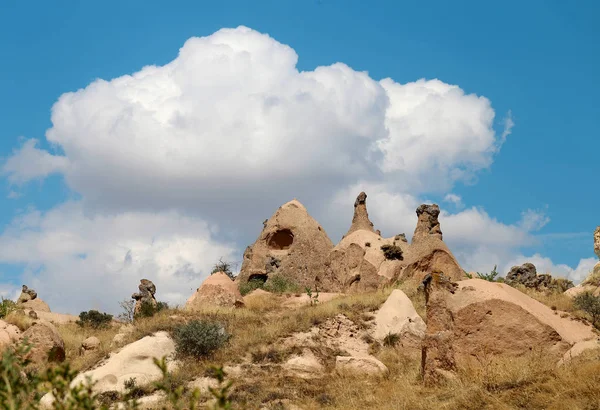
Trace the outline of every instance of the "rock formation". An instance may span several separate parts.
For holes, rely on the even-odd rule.
[[[19,340],[21,336],[21,332],[20,332],[19,328],[0,319],[0,356],[2,351],[13,343]]]
[[[136,301],[134,309],[134,314],[139,314],[144,304],[148,304],[153,307],[157,307],[157,301],[155,298],[156,288],[153,282],[147,279],[141,279],[140,284],[138,287],[139,293],[132,294],[131,298]]]
[[[28,357],[34,365],[39,365],[48,362],[61,362],[65,360],[65,349],[64,342],[60,334],[54,325],[46,321],[42,321],[36,323],[25,331],[22,335],[22,339],[27,339],[32,347],[28,355]]]
[[[591,327],[581,322],[562,317],[549,307],[506,284],[490,282],[479,279],[471,279],[458,282],[459,289],[449,298],[448,305],[454,319],[454,348],[458,358],[475,356],[481,353],[511,356],[521,356],[535,349],[543,350],[547,358],[558,360],[577,343],[597,338]],[[429,327],[429,314],[427,324]]]
[[[454,350],[454,317],[448,306],[449,296],[455,292],[458,286],[441,272],[434,272],[427,275],[423,281],[422,286],[425,293],[427,322],[426,333],[422,345],[421,369],[424,383],[429,386],[441,383],[452,377],[456,369],[456,364]]]
[[[93,352],[98,350],[99,349],[101,344],[100,340],[96,337],[94,336],[90,336],[92,337],[89,337],[83,341],[80,350],[80,355],[85,355]]]
[[[230,279],[228,275],[222,272],[218,272],[211,275],[206,279],[192,296],[186,302],[184,309],[190,311],[197,311],[207,307],[240,307],[244,306],[243,298],[236,284]]]
[[[422,239],[433,236],[441,240],[443,239],[440,225],[438,218],[440,211],[439,206],[436,204],[431,205],[423,204],[418,207],[416,211],[418,218],[418,220],[412,240],[413,243]]]
[[[36,291],[27,287],[26,285],[22,285],[22,291],[17,301],[18,307],[28,311],[25,313],[29,313],[29,311],[35,311],[36,313],[43,312],[51,312],[48,304],[39,298]]]
[[[369,219],[367,210],[366,206],[366,202],[367,196],[365,192],[361,192],[357,197],[354,204],[354,213],[352,223],[350,228],[346,234],[346,236],[357,230],[363,230],[367,231],[374,232],[373,224]]]
[[[598,258],[600,258],[600,226],[598,226],[595,231],[594,234],[594,251]]]
[[[596,296],[600,296],[600,262],[597,262],[588,276],[582,283],[577,286],[567,290],[565,293],[570,297],[574,297],[579,294],[585,292],[589,292]],[[598,226],[594,233],[594,250],[597,256],[600,258],[600,226]]]
[[[420,346],[421,342],[425,335],[426,327],[425,323],[416,311],[411,301],[405,293],[399,289],[394,289],[384,304],[380,307],[375,316],[375,325],[372,337],[381,342],[390,334],[397,334],[400,338],[399,343],[403,346]]]
[[[530,288],[540,290],[544,288],[549,288],[556,289],[561,292],[573,287],[573,283],[567,279],[559,278],[554,278],[549,274],[537,274],[536,267],[530,263],[526,263],[520,266],[513,266],[505,278],[505,283],[511,286],[520,285]]]
[[[292,200],[279,208],[264,224],[264,228],[255,243],[247,248],[244,254],[241,270],[236,280],[238,284],[247,282],[252,280],[267,283],[274,277],[281,277],[301,290],[307,287],[316,288],[325,291],[331,290],[332,284],[327,282],[323,276],[323,271],[333,244],[323,229],[308,213],[305,207],[298,200]]]

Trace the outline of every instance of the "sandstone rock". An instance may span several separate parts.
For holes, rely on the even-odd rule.
[[[440,211],[438,204],[429,205],[423,204],[418,207],[416,212],[418,217],[418,220],[412,240],[413,243],[422,239],[432,236],[442,240],[442,234],[440,225],[438,218]]]
[[[573,359],[579,356],[588,351],[600,349],[600,340],[593,339],[591,340],[581,341],[574,344],[563,356],[558,363],[558,367],[559,366],[569,363]]]
[[[196,379],[195,379],[188,383],[187,386],[192,391],[196,389],[200,391],[201,395],[209,392],[209,388],[214,388],[218,387],[218,382],[216,379],[208,377],[201,377]],[[230,373],[225,372],[228,374]]]
[[[381,362],[373,356],[337,356],[335,367],[337,371],[342,372],[354,373],[373,376],[382,376],[388,373],[388,368]]]
[[[83,341],[80,350],[80,354],[84,355],[90,353],[99,349],[101,344],[100,340],[96,337],[95,336],[91,336]]]
[[[184,309],[190,311],[197,311],[207,307],[244,307],[243,298],[236,284],[230,279],[228,275],[222,272],[217,272],[209,276],[188,300],[185,305]]]
[[[127,335],[123,333],[117,333],[113,338],[111,344],[111,346],[119,346],[123,344],[126,339],[126,337]]]
[[[143,386],[161,378],[161,372],[153,362],[153,358],[161,358],[165,356],[171,358],[168,366],[171,370],[175,368],[176,362],[172,361],[172,357],[175,351],[175,344],[167,332],[158,332],[153,335],[145,337],[124,347],[116,353],[112,353],[109,358],[102,362],[93,369],[79,374],[71,383],[71,387],[84,383],[87,377],[91,377],[92,382],[96,382],[93,388],[94,392],[116,391],[123,393],[125,389],[124,382],[134,377],[138,386]],[[49,392],[42,399],[41,403],[46,408],[51,408],[54,399]]]
[[[153,282],[147,279],[141,279],[140,284],[138,287],[139,293],[132,294],[132,299],[136,300],[134,311],[135,314],[139,314],[144,304],[148,304],[153,307],[157,307],[157,301],[155,298],[156,288]]]
[[[400,336],[400,342],[403,346],[407,345],[412,346],[419,346],[425,335],[426,327],[425,323],[422,318],[418,315],[412,303],[405,293],[396,288],[377,312],[375,316],[375,327],[373,333],[373,337],[377,340],[382,341],[389,334],[396,334]]]
[[[454,337],[455,324],[454,317],[448,305],[450,296],[455,293],[458,285],[439,272],[434,272],[423,280],[423,284],[426,300],[427,325],[426,332],[422,345],[422,358],[421,369],[425,385],[433,385],[442,383],[448,380],[448,374],[456,371],[456,365],[454,349],[455,335]]]
[[[32,347],[28,355],[33,364],[42,364],[48,362],[61,362],[65,360],[65,349],[64,342],[57,329],[51,323],[44,321],[40,321],[33,325],[23,333],[22,338],[30,343]]]
[[[17,327],[2,320],[0,320],[0,353],[6,348],[15,342],[19,340],[21,336],[21,332],[18,327]]]
[[[471,279],[459,282],[459,290],[449,298],[448,306],[454,319],[454,348],[459,356],[472,356],[484,352],[495,355],[518,356],[528,353],[533,349],[542,349],[548,357],[558,359],[576,343],[597,338],[591,326],[556,315],[552,309],[506,284],[490,282],[479,279]]]
[[[573,287],[572,281],[561,278],[554,278],[548,274],[538,274],[534,265],[530,263],[526,263],[520,266],[513,266],[507,275],[504,282],[510,286],[521,285],[530,288],[539,290],[546,289],[554,289],[560,292],[563,292]]]
[[[25,285],[22,285],[22,291],[17,301],[17,305],[18,304],[24,303],[37,298],[37,292],[34,291],[36,290],[30,289]]]
[[[49,313],[51,311],[47,303],[42,300],[38,298],[37,298],[19,304],[20,307],[24,309],[29,309],[35,311],[36,313],[43,312]]]
[[[347,235],[357,230],[363,230],[371,232],[374,232],[373,225],[369,218],[366,206],[366,202],[367,196],[365,192],[361,192],[356,199],[354,205],[354,213],[352,223],[350,228],[346,235]]]
[[[306,349],[302,355],[292,357],[282,366],[287,372],[296,377],[307,379],[324,376],[325,368],[310,350]]]
[[[250,280],[268,282],[273,276],[279,276],[298,286],[302,291],[305,287],[316,288],[325,291],[336,291],[323,275],[325,264],[333,245],[323,229],[308,213],[305,207],[296,200],[292,200],[279,208],[271,218],[267,220],[259,237],[254,244],[246,249],[240,273],[236,279],[237,283],[244,283]]]

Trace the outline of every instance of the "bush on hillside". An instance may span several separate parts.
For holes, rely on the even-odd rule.
[[[90,310],[89,312],[85,311],[79,314],[79,319],[76,323],[81,327],[88,326],[97,329],[108,327],[113,317],[111,314],[106,313],[102,313],[98,311],[94,310]]]
[[[169,306],[167,302],[160,302],[160,301],[155,304],[148,302],[143,302],[140,307],[139,312],[135,314],[135,318],[145,318],[152,317],[159,312],[165,310],[169,309]]]
[[[214,322],[198,320],[193,320],[186,324],[179,326],[174,333],[174,337],[176,344],[176,350],[179,355],[184,356],[190,356],[196,358],[201,358],[209,356],[215,351],[221,347],[229,340],[230,336],[222,325]]]
[[[495,265],[492,271],[488,273],[481,273],[477,272],[477,277],[480,279],[486,280],[487,281],[494,282],[498,281],[496,277],[500,274],[497,271],[497,266]]]
[[[292,293],[299,292],[301,289],[299,285],[295,282],[281,275],[272,275],[268,280],[263,287],[264,290],[274,293],[285,293],[289,292]]]
[[[216,274],[214,273],[222,272],[226,274],[231,280],[235,280],[235,276],[232,271],[232,268],[233,264],[227,261],[222,261],[222,257],[213,267],[211,274]]]
[[[1,300],[0,307],[0,319],[4,318],[10,314],[12,312],[16,310],[16,304],[14,301],[7,299],[2,298]]]
[[[244,283],[240,283],[238,287],[240,292],[242,296],[244,296],[253,291],[257,289],[261,289],[264,288],[265,282],[264,280],[256,278],[253,278]]]
[[[402,250],[399,246],[395,245],[386,244],[381,246],[381,250],[382,250],[384,255],[387,260],[403,260],[403,254]]]
[[[598,328],[600,324],[600,297],[596,297],[590,292],[585,292],[578,295],[573,299],[573,303],[576,308],[581,310],[588,314],[591,319],[593,325]]]

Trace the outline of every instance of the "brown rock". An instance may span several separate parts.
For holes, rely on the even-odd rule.
[[[367,196],[365,192],[361,192],[357,197],[354,204],[354,213],[352,223],[350,228],[346,234],[347,235],[357,230],[366,230],[364,231],[374,232],[373,225],[368,216],[367,208],[366,203]]]
[[[7,347],[20,339],[21,335],[19,328],[0,319],[0,353]]]
[[[131,296],[136,302],[134,309],[134,314],[137,314],[141,311],[142,305],[147,304],[156,307],[158,303],[154,296],[156,292],[156,288],[153,282],[147,279],[141,279],[140,284],[138,287],[140,293],[135,293]]]
[[[208,307],[244,307],[243,298],[236,283],[230,279],[228,275],[222,272],[217,272],[209,276],[188,300],[185,305],[184,309],[190,311],[196,311]]]
[[[600,258],[600,226],[598,226],[595,231],[594,234],[594,251],[598,258]]]
[[[43,321],[35,324],[23,333],[22,339],[27,340],[32,346],[28,356],[34,364],[42,364],[48,362],[61,362],[65,360],[65,351],[64,342],[58,331],[53,325],[48,322]]]
[[[274,276],[281,276],[302,290],[306,287],[317,288],[324,291],[332,291],[331,284],[326,281],[323,274],[328,255],[333,246],[329,238],[323,229],[308,213],[305,207],[296,200],[292,200],[279,208],[271,218],[267,220],[259,237],[254,244],[246,249],[240,273],[236,279],[237,283],[244,283],[250,280],[258,280],[266,283]]]
[[[20,308],[27,309],[38,312],[45,312],[47,313],[52,312],[51,311],[47,303],[42,300],[38,298],[37,298],[19,304]]]
[[[439,384],[447,381],[449,372],[456,372],[456,365],[454,347],[454,329],[455,325],[453,315],[448,306],[448,298],[455,292],[458,285],[439,272],[434,272],[430,275],[427,275],[423,282],[426,300],[427,325],[425,337],[422,344],[422,357],[421,366],[424,383],[429,386]]]
[[[338,372],[345,373],[354,373],[373,376],[382,376],[388,373],[388,369],[384,364],[374,357],[369,355],[364,356],[337,356],[335,367]]]
[[[80,350],[80,354],[84,355],[90,353],[99,349],[101,344],[100,340],[96,337],[95,336],[91,336],[83,341]]]
[[[439,206],[436,204],[431,205],[423,204],[418,207],[416,212],[418,217],[418,221],[412,240],[413,243],[427,237],[432,236],[442,240],[442,234],[440,225],[438,218],[440,211]]]
[[[17,301],[18,304],[26,302],[37,298],[37,294],[34,289],[29,289],[26,285],[22,285],[22,291]]]

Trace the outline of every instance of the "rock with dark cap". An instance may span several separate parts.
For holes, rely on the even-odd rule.
[[[373,224],[370,220],[368,214],[366,204],[367,195],[365,192],[361,192],[357,197],[354,204],[354,213],[352,222],[351,226],[346,234],[347,235],[357,230],[364,230],[374,232]]]
[[[138,287],[139,291],[140,292],[132,294],[132,299],[136,300],[134,311],[135,315],[136,314],[140,313],[143,305],[147,304],[153,307],[157,307],[157,302],[155,298],[156,288],[153,282],[147,279],[141,279],[140,284]]]
[[[440,225],[438,218],[440,211],[439,207],[436,203],[431,205],[423,204],[418,207],[416,211],[418,218],[418,220],[412,240],[413,243],[422,239],[431,236],[437,237],[441,240],[443,239]]]

